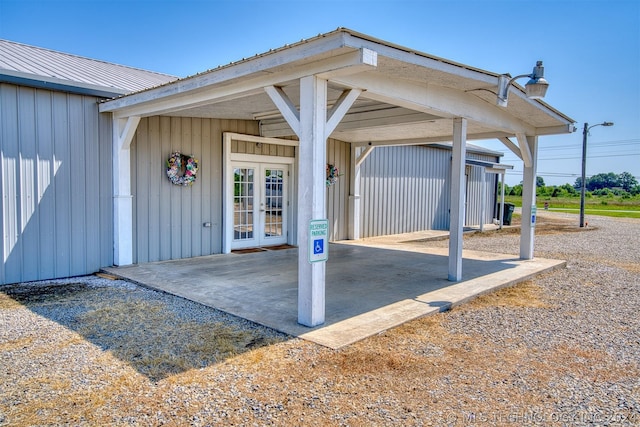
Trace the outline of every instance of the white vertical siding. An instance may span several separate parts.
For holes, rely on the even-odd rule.
[[[111,175],[111,117],[98,114],[97,98],[67,94],[0,83],[0,173],[2,180],[2,205],[0,210],[3,242],[1,248],[0,283],[11,283],[87,274],[113,262]]]
[[[222,232],[222,140],[223,132],[233,132],[258,135],[257,122],[213,119],[166,117],[148,117],[141,120],[132,144],[132,190],[134,198],[134,262],[139,263],[202,256],[221,252]],[[171,184],[166,175],[166,162],[171,153],[177,150],[186,155],[192,155],[199,160],[197,179],[193,186],[184,187]],[[211,223],[212,227],[202,227],[205,222]]]

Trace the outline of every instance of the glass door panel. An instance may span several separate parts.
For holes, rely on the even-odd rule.
[[[254,211],[254,185],[255,169],[251,168],[234,168],[234,240],[246,240],[254,239],[255,220]]]
[[[248,164],[236,163],[232,165],[234,174],[233,183],[233,239],[231,245],[231,249],[287,244],[287,226],[288,204],[287,199],[289,165],[261,163],[263,164]]]
[[[284,182],[284,169],[278,169],[264,168],[265,196],[265,208],[264,231],[263,238],[279,237],[284,235],[283,228]]]

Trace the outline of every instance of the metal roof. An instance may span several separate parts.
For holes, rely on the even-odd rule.
[[[143,70],[47,49],[28,45],[12,41],[0,39],[0,82],[7,82],[64,91],[107,97],[111,97],[138,91],[157,86],[176,80],[175,76]]]
[[[327,105],[330,109],[347,90],[356,89],[363,91],[331,134],[332,138],[360,145],[413,145],[452,141],[452,117],[467,117],[467,139],[472,140],[572,133],[575,121],[540,100],[528,100],[521,85],[512,84],[508,108],[496,106],[496,90],[500,75],[401,47],[343,28],[279,48],[158,87],[103,102],[100,107],[100,112],[112,112],[119,117],[162,115],[226,119],[259,120],[261,137],[287,137],[296,134],[266,91],[265,87],[279,88],[294,106],[300,98],[300,77],[318,75],[327,80]]]

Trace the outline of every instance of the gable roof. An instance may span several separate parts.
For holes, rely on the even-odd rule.
[[[157,115],[248,120],[259,120],[261,136],[272,137],[294,136],[295,132],[287,118],[275,104],[272,95],[279,98],[294,117],[297,113],[302,77],[317,76],[327,82],[327,107],[332,108],[341,102],[342,96],[354,89],[361,92],[330,137],[351,143],[375,145],[412,144],[452,141],[452,117],[467,118],[467,140],[474,140],[573,133],[575,121],[542,101],[527,98],[523,87],[515,83],[510,86],[511,96],[508,107],[496,107],[496,91],[501,75],[461,64],[399,46],[344,28],[332,31],[164,85],[103,102],[100,106],[100,112],[112,112],[119,117],[141,117]]]
[[[138,91],[157,86],[176,80],[175,76],[134,68],[24,44],[7,40],[0,39],[0,82],[5,82],[62,91],[110,98],[116,96]]]

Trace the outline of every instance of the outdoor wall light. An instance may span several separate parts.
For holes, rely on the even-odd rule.
[[[525,85],[526,96],[531,99],[540,99],[544,97],[548,88],[549,84],[544,78],[544,69],[542,61],[537,61],[532,73],[528,74],[519,75],[512,78],[508,75],[503,75],[499,77],[498,87],[497,102],[498,106],[506,107],[508,102],[508,95],[510,86],[512,82],[519,78],[525,77],[529,77],[530,79]]]

